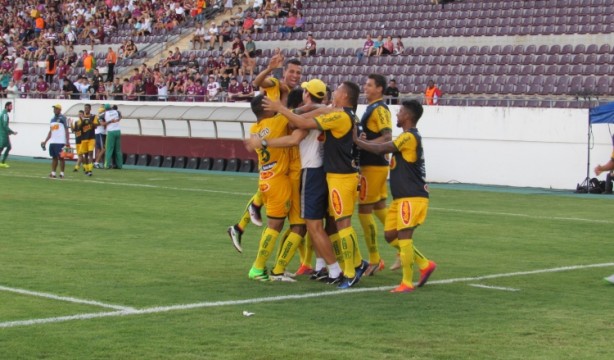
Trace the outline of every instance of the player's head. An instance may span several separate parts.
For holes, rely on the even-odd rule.
[[[261,94],[254,97],[251,102],[251,108],[258,120],[269,117],[273,116],[274,114],[273,112],[265,110],[263,107],[263,100],[266,96],[263,94]]]
[[[321,104],[326,95],[326,84],[322,81],[318,79],[312,79],[311,81],[301,83],[301,88],[304,89],[305,102],[309,101],[313,103]]]
[[[85,104],[84,107],[85,113],[89,114],[91,111],[91,105],[89,104]]]
[[[385,76],[378,74],[370,74],[367,79],[363,88],[367,99],[370,102],[379,99],[383,96],[384,91],[386,87],[386,80]]]
[[[52,106],[52,107],[55,115],[59,115],[60,114],[62,109],[61,105],[57,104],[55,105]]]
[[[9,112],[12,110],[13,106],[12,102],[8,101],[10,102],[6,102],[4,106],[5,110],[7,110]]]
[[[326,89],[326,95],[321,104],[328,105],[331,103],[332,99],[332,92],[329,86],[327,86]]]
[[[302,73],[302,69],[301,62],[297,59],[291,59],[285,62],[283,75],[284,81],[289,88],[292,89],[298,85],[300,81]]]
[[[402,102],[401,106],[397,115],[397,127],[406,128],[415,127],[421,117],[423,113],[423,107],[418,100],[407,100]]]
[[[349,107],[356,111],[358,103],[360,92],[360,87],[356,83],[349,81],[344,81],[341,85],[340,84],[333,94],[333,104],[336,106]]]
[[[298,88],[290,91],[288,95],[287,102],[287,107],[290,109],[295,109],[301,106],[303,102],[303,90]]]
[[[86,114],[85,113],[83,110],[79,110],[78,114],[79,118],[84,118],[82,117]]]

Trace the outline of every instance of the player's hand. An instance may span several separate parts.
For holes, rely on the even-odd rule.
[[[251,137],[244,140],[244,144],[247,150],[250,151],[254,151],[254,149],[257,149],[261,147],[261,140],[254,136]]]
[[[367,137],[365,132],[362,132],[359,137],[360,140],[365,141],[367,140]],[[356,127],[355,126],[356,131],[358,131]]]
[[[282,65],[284,60],[284,56],[280,53],[278,54],[277,54],[272,57],[271,58],[268,65],[268,69],[272,70],[277,68],[281,66]]]
[[[17,135],[19,133],[15,131],[14,130],[13,135]]]
[[[601,165],[597,165],[594,170],[595,174],[598,176],[604,171],[601,169]]]
[[[270,99],[270,98],[265,97],[263,100],[263,109],[269,111],[279,112],[281,109],[282,105],[280,101]]]

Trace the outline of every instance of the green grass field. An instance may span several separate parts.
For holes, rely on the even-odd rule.
[[[365,279],[354,289],[343,291],[302,278],[296,283],[257,283],[246,278],[255,254],[261,229],[249,226],[243,239],[244,254],[234,251],[225,229],[236,221],[258,182],[254,175],[136,169],[96,171],[92,178],[70,172],[65,180],[49,180],[47,162],[12,160],[10,169],[0,169],[0,359],[509,359],[612,359],[611,343],[614,332],[614,286],[602,280],[614,272],[613,197],[532,190],[452,185],[432,185],[431,206],[426,224],[417,230],[414,240],[420,249],[440,265],[428,285],[410,294],[392,294],[388,291],[400,282],[400,273],[387,270]],[[394,251],[381,238],[380,247],[388,266],[394,261]],[[256,314],[247,318],[241,313],[246,310]],[[289,270],[297,269],[296,258]],[[356,218],[354,227],[362,234]]]

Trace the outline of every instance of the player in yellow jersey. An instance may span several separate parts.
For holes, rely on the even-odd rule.
[[[412,281],[414,258],[421,270],[421,275],[417,287],[423,286],[436,268],[436,264],[423,257],[416,256],[413,245],[413,238],[414,230],[425,221],[427,214],[429,199],[428,187],[425,179],[425,165],[421,137],[416,126],[423,112],[423,106],[416,100],[403,101],[397,116],[397,126],[403,128],[403,133],[393,141],[379,143],[375,140],[366,140],[366,134],[362,134],[360,138],[355,138],[355,142],[361,149],[378,154],[393,153],[390,168],[390,182],[393,199],[386,218],[385,229],[385,238],[393,246],[399,250],[403,271],[402,283],[391,292],[412,292],[415,288]]]
[[[291,187],[288,175],[289,165],[289,151],[285,148],[267,148],[267,139],[278,138],[288,134],[288,121],[283,115],[270,111],[264,110],[262,106],[264,95],[258,95],[251,101],[251,107],[257,119],[257,123],[253,125],[250,131],[251,137],[256,137],[261,140],[262,148],[258,150],[259,182],[259,190],[262,195],[263,202],[266,209],[267,223],[260,240],[257,256],[248,275],[250,279],[265,281],[269,280],[286,281],[295,281],[283,274],[269,276],[265,268],[267,260],[273,252],[277,238],[284,225],[284,220],[290,210]]]
[[[358,185],[358,169],[354,160],[352,135],[356,120],[355,111],[357,106],[360,89],[357,84],[345,81],[333,92],[333,110],[327,114],[317,116],[312,112],[301,115],[295,114],[280,103],[275,101],[265,100],[265,108],[278,112],[287,117],[290,123],[298,128],[307,129],[319,129],[324,132],[324,166],[329,196],[329,207],[335,220],[342,247],[344,258],[344,279],[338,287],[343,290],[356,285],[368,266],[368,262],[362,260],[358,246],[356,233],[352,226],[351,219],[354,210],[356,190]]]
[[[87,176],[92,176],[94,157],[93,157],[95,146],[95,128],[100,125],[97,115],[91,113],[91,105],[87,103],[84,107],[84,114],[78,122],[77,124],[81,130],[81,151],[83,158],[83,165]]]
[[[75,121],[69,120],[69,127],[71,131],[75,137],[75,146],[77,154],[77,162],[74,168],[73,172],[78,172],[81,164],[83,164],[84,160],[83,153],[81,149],[82,135],[82,131],[79,123],[83,120],[84,111],[80,110],[78,113],[78,119]],[[85,167],[84,166],[84,171],[87,171]]]
[[[380,257],[377,240],[378,230],[373,214],[384,224],[386,215],[387,181],[389,169],[388,161],[384,154],[375,154],[365,151],[360,151],[359,162],[361,175],[360,182],[359,205],[359,217],[369,254],[369,268],[365,271],[366,276],[372,275],[376,272],[384,269],[384,262]],[[383,94],[386,87],[386,78],[378,74],[370,74],[363,88],[368,104],[361,120],[361,132],[365,134],[368,140],[380,143],[390,141],[392,137],[392,124],[390,112],[383,98]]]

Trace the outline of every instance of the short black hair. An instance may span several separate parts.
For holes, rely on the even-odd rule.
[[[8,101],[10,102],[6,102],[5,105],[5,109],[9,107],[8,106],[12,105],[12,102]]]
[[[263,115],[264,111],[262,104],[263,104],[263,100],[265,96],[264,94],[259,94],[253,98],[250,104],[251,104],[251,108],[253,113],[255,114],[257,118],[259,118]]]
[[[302,64],[299,59],[293,58],[288,60],[287,60],[284,65],[284,69],[286,69],[287,68],[289,64],[293,64],[299,66],[303,65]]]
[[[347,94],[352,108],[355,112],[357,109],[360,92],[360,88],[356,83],[349,81],[344,81],[342,84],[346,89]]]
[[[288,94],[287,101],[287,107],[290,109],[295,109],[299,107],[303,101],[302,97],[303,95],[303,89],[299,88],[291,90]]]
[[[376,86],[376,87],[380,87],[382,89],[382,93],[385,90],[387,82],[386,79],[386,77],[380,74],[370,74],[369,76],[368,74],[368,79],[373,79]]]
[[[407,110],[413,114],[414,116],[415,123],[417,123],[420,119],[423,113],[423,107],[418,100],[407,100],[402,102],[402,106]]]

